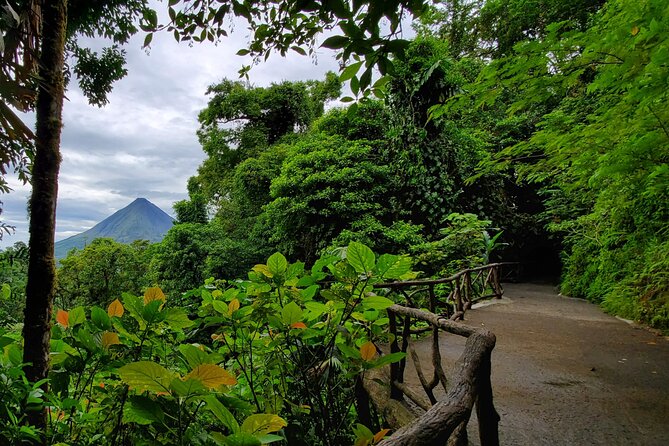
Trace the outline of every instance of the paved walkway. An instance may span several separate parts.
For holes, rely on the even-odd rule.
[[[669,339],[605,314],[596,306],[582,300],[560,297],[551,286],[526,284],[506,284],[505,298],[492,304],[469,311],[465,323],[488,328],[496,334],[497,342],[492,359],[492,382],[496,408],[500,414],[500,441],[502,445],[586,445],[669,446]],[[444,334],[445,367],[450,367],[461,353],[465,342],[460,337]],[[429,363],[429,346],[424,341],[417,348],[425,363]],[[476,426],[471,423],[469,428],[471,444],[478,444]],[[407,376],[408,382],[419,387],[418,379]],[[408,365],[407,374],[414,373]]]

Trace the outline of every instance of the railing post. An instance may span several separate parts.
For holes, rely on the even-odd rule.
[[[487,351],[483,358],[478,373],[478,394],[477,398],[476,409],[479,427],[479,436],[481,446],[499,446],[498,425],[500,418],[493,404],[493,397],[491,381],[491,351]]]
[[[465,297],[464,301],[465,301],[464,305],[468,305],[466,304],[469,303],[469,307],[471,307],[471,303],[473,299],[473,290],[471,277],[471,273],[469,271],[464,274],[464,278],[465,284],[464,282],[465,292]]]
[[[463,312],[463,306],[461,288],[461,284],[460,279],[459,277],[455,279],[454,288],[456,291],[455,295],[456,313],[459,312]]]
[[[499,272],[501,266],[495,265],[497,266],[494,266],[492,271],[493,275],[493,284],[494,288],[495,296],[497,299],[501,299],[503,293],[500,281],[500,277],[501,275]]]
[[[394,382],[403,382],[403,377],[401,376],[401,370],[399,362],[390,363],[390,395],[391,399],[400,400],[404,399],[402,391],[395,386]],[[396,315],[394,312],[389,310],[388,312],[389,322],[389,327],[393,338],[390,344],[390,353],[396,353],[400,351],[397,340],[397,333],[398,335]]]

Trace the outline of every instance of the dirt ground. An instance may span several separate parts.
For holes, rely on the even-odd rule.
[[[505,298],[469,311],[465,323],[486,328],[496,334],[497,342],[492,358],[492,383],[496,409],[501,417],[499,428],[501,445],[604,445],[669,446],[669,339],[605,314],[597,306],[581,300],[558,296],[552,286],[529,284],[505,284]],[[445,333],[441,342],[445,367],[450,368],[462,351],[465,339]],[[415,345],[424,367],[431,377],[429,341]],[[408,384],[420,387],[409,359],[406,380]],[[474,416],[469,426],[470,443],[479,444]]]

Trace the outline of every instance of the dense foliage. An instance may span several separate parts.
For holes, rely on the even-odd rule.
[[[650,0],[639,2],[610,1],[585,23],[579,15],[567,16],[546,26],[542,33],[514,46],[513,50],[488,65],[471,88],[471,93],[453,104],[454,108],[476,104],[482,107],[503,107],[507,116],[529,120],[533,125],[524,137],[492,154],[494,161],[485,165],[498,169],[513,167],[523,180],[541,184],[545,210],[541,216],[548,228],[564,240],[562,289],[565,293],[603,303],[604,307],[619,314],[665,328],[669,327],[669,284],[666,273],[669,268],[664,256],[668,244],[669,135],[667,131],[666,84],[669,74],[667,44],[667,6],[665,2]]]
[[[57,310],[52,332],[50,386],[48,393],[22,379],[20,333],[4,329],[0,333],[3,353],[0,357],[0,415],[3,421],[0,433],[2,444],[15,444],[37,438],[38,432],[22,425],[27,407],[47,407],[49,415],[46,435],[49,443],[88,444],[257,445],[287,440],[290,444],[329,445],[351,444],[359,436],[371,431],[367,427],[352,429],[358,419],[356,408],[363,403],[356,398],[356,383],[360,372],[401,359],[404,354],[378,355],[378,345],[387,341],[385,309],[394,302],[375,293],[374,283],[414,277],[409,257],[385,254],[377,257],[367,246],[354,242],[336,253],[324,255],[308,270],[302,262],[290,263],[278,252],[254,267],[247,280],[219,281],[208,279],[204,285],[187,293],[197,304],[188,310],[173,306],[159,287],[147,287],[142,297],[127,293],[103,306],[76,306]],[[384,436],[383,430],[376,438],[363,438],[359,444],[370,444]]]
[[[52,331],[50,389],[24,378],[20,329],[28,267],[27,247],[19,244],[0,253],[0,442],[35,441],[39,425],[25,426],[25,414],[48,408],[48,441],[72,444],[256,444],[284,441],[293,444],[371,444],[383,436],[382,424],[360,408],[355,389],[360,372],[398,358],[377,359],[377,344],[386,341],[384,309],[392,302],[373,293],[372,285],[381,280],[443,275],[499,257],[523,262],[530,278],[561,272],[562,292],[600,302],[606,310],[669,330],[669,112],[666,106],[669,71],[669,8],[663,0],[579,0],[457,0],[426,9],[423,2],[325,2],[320,10],[317,2],[234,2],[234,14],[253,22],[249,52],[258,57],[275,50],[313,51],[313,36],[325,27],[341,24],[343,35],[328,37],[322,45],[340,50],[346,68],[319,81],[281,82],[262,87],[226,79],[208,89],[209,105],[200,113],[198,137],[207,157],[188,184],[189,199],[174,204],[178,221],[161,243],[124,245],[101,239],[63,259],[58,270],[57,322]],[[76,46],[72,36],[107,31],[118,44],[136,30],[130,18],[141,13],[143,30],[156,30],[158,17],[140,1],[129,3],[127,10],[112,0],[95,9],[73,1],[69,34],[81,85],[94,103],[102,104],[110,82],[124,74],[121,51],[111,48],[100,56]],[[209,2],[173,2],[167,27],[184,41],[221,38],[226,8],[210,9]],[[387,40],[377,21],[386,16],[392,27],[399,26],[398,3],[421,15],[413,42]],[[9,130],[27,135],[3,110],[0,167],[28,165],[25,151],[11,142]],[[15,34],[32,26],[8,13],[0,20],[7,39],[3,61],[22,47]],[[327,102],[340,97],[341,82],[347,82],[352,95],[341,99],[349,107],[327,109]],[[8,63],[5,77],[22,68]],[[105,23],[103,11],[120,13]],[[3,82],[0,97],[13,97]],[[23,89],[33,81],[17,78]],[[413,274],[407,253],[415,259]],[[373,67],[383,76],[373,80]]]

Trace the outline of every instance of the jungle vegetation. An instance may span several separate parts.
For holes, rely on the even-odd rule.
[[[130,444],[374,444],[384,436],[383,420],[360,420],[354,386],[360,371],[400,359],[391,355],[378,358],[375,345],[385,341],[389,298],[368,295],[377,281],[442,275],[493,259],[522,262],[525,276],[556,275],[563,293],[600,303],[607,311],[669,331],[669,110],[666,106],[669,77],[669,5],[660,0],[461,0],[449,2],[326,2],[220,2],[218,10],[206,2],[168,1],[170,23],[162,27],[145,2],[53,2],[43,11],[43,33],[36,32],[35,2],[15,0],[1,19],[4,36],[0,121],[3,171],[15,167],[33,183],[30,250],[21,243],[0,253],[0,420],[0,444]],[[53,256],[53,211],[58,164],[65,51],[77,56],[81,66],[73,69],[93,103],[104,104],[112,82],[125,74],[118,45],[97,57],[76,46],[77,36],[103,35],[121,46],[133,32],[145,32],[147,44],[164,27],[184,41],[224,38],[228,14],[246,19],[255,29],[245,53],[261,58],[270,52],[311,52],[319,30],[336,26],[343,33],[324,40],[323,46],[337,49],[346,68],[321,79],[256,86],[239,79],[224,79],[208,88],[209,105],[200,112],[198,138],[207,157],[187,186],[189,198],[173,205],[178,221],[161,243],[122,245],[105,238],[69,254],[56,271]],[[418,17],[411,41],[384,38],[377,22],[385,16],[394,32],[402,8]],[[37,107],[37,134],[16,121],[15,111]],[[32,74],[40,66],[40,83]],[[240,74],[253,76],[248,66]]]

